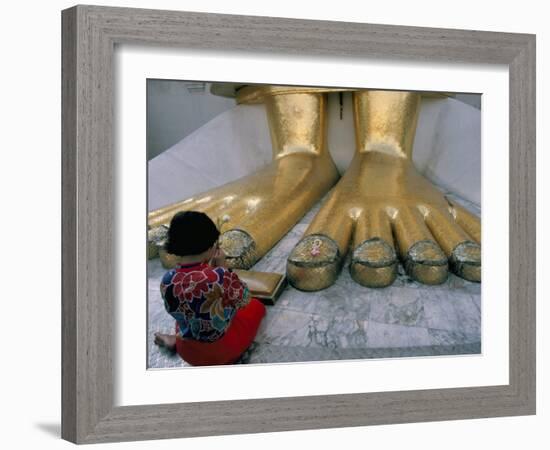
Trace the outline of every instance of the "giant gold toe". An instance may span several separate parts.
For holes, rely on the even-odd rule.
[[[288,260],[287,269],[287,275],[292,284],[305,291],[315,291],[323,289],[331,285],[336,279],[340,271],[342,260],[338,244],[329,237],[322,235],[312,234],[303,239],[295,248]]]

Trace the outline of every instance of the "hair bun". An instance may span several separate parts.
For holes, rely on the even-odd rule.
[[[185,211],[175,214],[172,218],[168,232],[168,238],[165,244],[165,249],[168,253],[180,256],[196,255],[204,252],[213,246],[220,234],[214,222],[204,213],[196,211]]]

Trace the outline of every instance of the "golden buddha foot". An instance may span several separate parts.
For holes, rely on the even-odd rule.
[[[449,267],[457,275],[472,281],[481,281],[480,223],[478,218],[457,205],[451,205],[437,188],[416,171],[412,163],[412,149],[420,102],[420,94],[405,92],[359,91],[354,93],[354,114],[356,137],[356,153],[348,169],[308,228],[304,237],[294,248],[287,262],[287,273],[290,282],[299,289],[310,291],[326,288],[335,282],[351,243],[350,273],[356,282],[369,287],[382,287],[390,285],[396,278],[399,257],[408,275],[417,281],[427,284],[439,284],[446,280]]]
[[[198,210],[206,213],[216,222],[224,221],[224,231],[220,238],[220,245],[226,254],[228,263],[231,267],[247,269],[272,248],[335,183],[339,175],[326,146],[326,94],[319,92],[302,92],[297,88],[271,92],[265,87],[257,87],[265,103],[272,141],[273,159],[269,165],[252,174],[199,195],[151,212],[148,218],[151,239],[156,239],[160,233],[152,232],[169,223],[175,213],[186,210]],[[160,253],[164,264],[169,265],[169,256]]]

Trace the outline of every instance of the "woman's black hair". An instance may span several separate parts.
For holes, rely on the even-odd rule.
[[[217,240],[220,233],[213,221],[205,213],[194,211],[183,211],[174,215],[170,223],[167,240],[164,247],[168,253],[180,256],[198,255],[212,247]]]

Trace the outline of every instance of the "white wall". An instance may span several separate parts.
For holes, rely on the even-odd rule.
[[[3,427],[0,440],[4,448],[39,448],[43,450],[74,447],[58,438],[60,410],[60,65],[60,9],[73,5],[74,1],[54,0],[47,2],[32,1],[4,3],[1,33],[3,64],[0,72],[2,92],[2,157],[0,184],[3,210],[2,233],[2,338],[0,395]],[[542,191],[549,192],[549,177],[542,178],[543,169],[550,170],[542,149],[548,148],[550,95],[545,83],[550,79],[548,43],[550,36],[543,2],[532,0],[517,2],[463,0],[452,3],[436,1],[359,2],[352,0],[333,2],[259,1],[189,0],[184,2],[173,0],[112,0],[99,3],[109,5],[308,18],[518,32],[537,33],[538,161],[539,184],[538,211],[539,230],[550,229],[549,206],[543,207]],[[548,376],[550,308],[541,300],[550,298],[549,286],[542,283],[543,270],[550,268],[543,255],[550,254],[549,240],[541,230],[539,234],[538,333],[539,416],[369,427],[194,439],[190,440],[130,443],[92,447],[109,449],[200,447],[204,449],[252,449],[309,448],[330,449],[351,446],[358,448],[410,449],[540,449],[547,448],[550,400]]]
[[[235,100],[210,94],[209,89],[210,84],[206,83],[204,92],[196,92],[188,89],[189,83],[178,80],[160,80],[152,79],[147,81],[147,160],[152,159],[221,113],[235,107]]]

